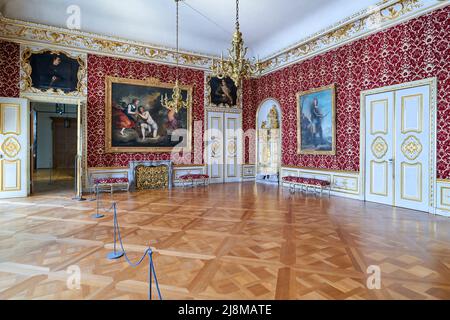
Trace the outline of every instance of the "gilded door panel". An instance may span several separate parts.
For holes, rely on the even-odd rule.
[[[223,168],[224,159],[223,146],[223,113],[213,112],[208,112],[208,127],[207,138],[208,138],[207,145],[207,155],[208,173],[211,179],[210,181],[213,183],[223,183],[224,179]]]
[[[2,103],[0,106],[0,133],[4,135],[12,134],[17,135],[21,135],[21,107],[20,103]]]
[[[396,176],[395,183],[396,190],[400,191],[396,193],[395,202],[396,206],[408,208],[423,211],[429,211],[429,183],[428,170],[430,163],[430,147],[429,143],[430,127],[430,88],[427,84],[426,86],[412,88],[396,91],[396,113],[397,117],[396,134],[396,157],[395,172],[399,172]]]
[[[225,113],[224,117],[225,135],[224,140],[226,144],[224,152],[225,156],[225,182],[237,182],[241,181],[242,147],[241,117],[240,114],[230,113]]]
[[[393,205],[393,151],[393,119],[392,115],[394,108],[394,95],[392,92],[384,93],[367,96],[365,101],[366,129],[366,175],[365,184],[366,200],[369,201]]]
[[[422,188],[423,181],[422,180],[423,172],[421,163],[417,163],[409,164],[411,163],[402,162],[400,166],[400,179],[402,183],[400,185],[400,199],[405,200],[417,202],[422,202],[424,194]]]
[[[16,160],[1,160],[1,170],[2,174],[1,179],[1,188],[2,192],[15,192],[20,191],[22,186],[21,183],[21,163],[20,158]]]
[[[389,183],[390,179],[389,174],[389,163],[386,161],[377,162],[372,160],[370,166],[370,194],[385,197],[389,197]]]
[[[28,103],[26,99],[4,98],[0,98],[0,198],[25,197],[28,193],[28,170],[29,156],[28,149],[29,143],[28,130],[29,116],[27,111],[28,107]]]

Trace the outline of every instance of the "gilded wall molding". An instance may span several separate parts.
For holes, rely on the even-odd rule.
[[[0,39],[18,42],[28,45],[59,49],[67,49],[110,56],[163,64],[176,65],[176,54],[175,50],[168,48],[164,48],[141,42],[139,42],[74,30],[67,29],[6,18],[0,14]],[[180,64],[192,68],[204,70],[208,70],[212,63],[214,57],[190,52],[181,52],[180,57]]]
[[[317,55],[410,19],[445,6],[449,4],[450,0],[383,0],[376,6],[359,12],[309,37],[302,40],[290,47],[281,50],[263,60],[263,75]],[[155,45],[85,32],[61,28],[6,18],[0,14],[0,39],[49,48],[67,48],[78,51],[156,63],[174,65],[176,64],[174,49],[161,47]],[[190,52],[181,52],[180,64],[186,67],[203,70],[209,70],[213,60],[219,57]]]
[[[395,25],[445,6],[449,4],[449,0],[383,0],[375,7],[366,9],[331,26],[299,42],[293,46],[282,50],[269,57],[263,61],[263,75],[270,73],[290,65],[310,58],[345,44]]]

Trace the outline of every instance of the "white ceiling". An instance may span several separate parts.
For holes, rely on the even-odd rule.
[[[6,17],[61,27],[65,27],[67,18],[66,10],[69,5],[80,5],[82,15],[81,30],[88,32],[134,40],[171,48],[175,48],[175,1],[169,0],[0,0],[0,11]],[[342,0],[240,0],[240,13],[241,27],[250,56],[267,57],[356,13],[380,2],[380,0],[360,0],[356,1]],[[213,55],[219,55],[228,49],[234,29],[235,0],[185,0],[180,5],[180,46],[181,50]],[[191,6],[202,13],[207,19],[191,8]]]

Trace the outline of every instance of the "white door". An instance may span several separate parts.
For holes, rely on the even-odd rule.
[[[207,150],[207,157],[206,162],[208,165],[208,172],[211,183],[238,182],[242,180],[241,176],[242,152],[242,119],[240,114],[219,112],[208,112]]]
[[[26,99],[7,98],[0,98],[0,198],[27,197],[29,189],[28,183],[29,177],[28,169],[29,165],[29,125],[28,102]]]
[[[429,202],[430,198],[430,156],[432,152],[430,144],[430,129],[432,124],[430,110],[430,95],[431,89],[429,85],[392,91],[366,96],[365,102],[366,149],[365,180],[366,200],[411,209],[428,212],[430,208]]]
[[[423,86],[397,91],[396,94],[396,128],[395,184],[395,205],[401,207],[413,209],[421,211],[428,211],[429,207],[429,187],[430,147],[429,143],[430,131],[430,86]]]
[[[224,124],[225,130],[224,135],[225,147],[224,151],[225,159],[225,182],[237,182],[241,181],[242,155],[242,141],[241,118],[240,114],[226,113],[224,115]]]
[[[208,116],[207,145],[207,157],[206,162],[208,166],[208,174],[210,177],[210,183],[224,183],[223,163],[224,165],[224,155],[223,130],[224,114],[219,112],[208,112]]]
[[[366,119],[366,177],[365,181],[366,199],[368,201],[392,205],[394,197],[393,182],[393,160],[394,156],[393,137],[394,133],[393,128],[394,92],[387,92],[366,97],[365,109]]]

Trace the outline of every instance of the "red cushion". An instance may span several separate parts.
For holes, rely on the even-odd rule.
[[[298,181],[298,177],[290,176],[285,176],[287,177],[283,177],[283,181],[288,182],[294,182],[294,183]]]
[[[306,178],[304,183],[310,185],[310,186],[314,186],[323,187],[331,185],[332,184],[328,181],[311,178]]]
[[[209,175],[203,174],[186,174],[188,175],[183,175],[179,177],[181,181],[182,180],[194,180],[209,179]]]
[[[129,182],[128,178],[124,177],[120,178],[98,178],[94,180],[94,183],[97,184],[125,184]]]
[[[317,186],[322,187],[329,186],[332,184],[328,181],[327,181],[311,178],[298,177],[290,176],[286,176],[288,177],[283,177],[283,182],[294,183],[303,184],[311,186]]]

